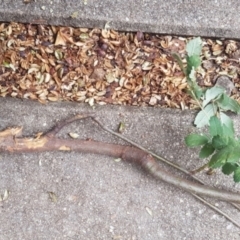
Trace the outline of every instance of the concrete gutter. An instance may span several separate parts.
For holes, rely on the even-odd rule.
[[[60,0],[33,0],[26,5],[22,0],[15,1],[9,0],[2,0],[0,7],[0,21],[11,21],[48,24],[55,25],[65,25],[79,27],[104,28],[107,23],[113,29],[124,31],[140,31],[167,34],[203,36],[230,38],[240,38],[240,19],[238,15],[240,10],[240,6],[237,1],[219,0],[221,1],[209,0],[198,1],[196,0],[183,0],[179,1],[171,0],[167,1],[161,0],[137,0],[133,1],[123,0],[103,0],[99,1],[93,0]]]

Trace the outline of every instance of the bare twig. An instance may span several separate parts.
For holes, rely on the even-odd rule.
[[[201,197],[195,194],[190,192],[190,194],[191,194],[200,201],[212,209],[218,213],[223,216],[231,222],[236,226],[240,228],[240,224],[237,222],[227,214],[212,204],[207,201]],[[235,205],[234,202],[233,205]]]
[[[68,119],[63,120],[58,122],[53,128],[54,129],[52,129],[45,134],[45,136],[51,137],[56,136],[57,133],[65,126],[75,121],[87,118],[93,118],[94,116],[94,114],[92,113],[80,113],[82,114],[78,114]]]

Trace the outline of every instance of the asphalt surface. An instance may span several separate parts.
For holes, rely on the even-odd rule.
[[[194,239],[240,239],[240,230],[226,219],[215,212],[188,193],[167,184],[151,178],[139,168],[127,163],[115,161],[111,158],[103,155],[57,152],[44,152],[46,153],[0,154],[0,195],[9,192],[0,203],[0,240],[17,239],[77,239],[100,240],[117,239],[123,240]],[[0,5],[0,21],[9,21],[28,22],[34,24],[51,24],[103,28],[107,25],[114,29],[128,31],[138,31],[185,35],[215,36],[229,38],[239,38],[240,34],[239,4],[234,1],[198,1],[194,0],[176,1],[129,1],[125,0],[117,1],[106,0],[100,1],[87,0],[81,1],[38,0],[26,4],[21,1],[1,0]],[[94,110],[104,124],[115,131],[122,121],[126,127],[123,135],[158,154],[190,170],[194,169],[202,164],[197,157],[197,151],[185,147],[183,137],[193,130],[192,123],[195,113],[190,111],[183,111],[155,108],[142,108],[106,105],[108,106],[97,106]],[[25,137],[50,129],[56,122],[74,113],[93,110],[88,105],[62,102],[43,105],[36,102],[9,98],[0,98],[0,130],[12,126],[23,126]],[[67,137],[69,132],[78,133],[82,139],[89,138],[106,142],[127,144],[102,130],[92,122],[85,120],[70,125],[63,129],[60,136]],[[200,178],[219,188],[240,190],[240,186],[233,183],[231,179],[218,172],[213,175],[199,174]],[[240,218],[240,212],[228,204],[210,199],[213,204],[225,211],[238,222]],[[240,132],[239,118],[235,117],[236,130]],[[172,168],[162,165],[167,170],[184,177]]]

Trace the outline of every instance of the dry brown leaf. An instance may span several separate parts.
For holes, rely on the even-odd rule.
[[[177,51],[183,58],[185,53],[185,45],[189,38],[169,36],[160,36],[152,34],[138,33],[122,33],[108,29],[94,29],[51,26],[43,25],[39,26],[16,23],[0,23],[0,33],[2,37],[0,45],[0,95],[24,98],[36,99],[41,102],[62,100],[88,102],[92,107],[95,103],[104,104],[109,103],[118,104],[143,105],[184,108],[194,108],[194,103],[190,101],[184,90],[187,88],[187,83],[178,65],[171,56],[171,51]],[[240,55],[240,42],[233,40],[203,39],[204,44],[202,53],[203,65],[198,70],[199,83],[203,86],[212,86],[216,77],[222,74],[230,76],[236,88],[240,89],[240,69],[239,65]]]

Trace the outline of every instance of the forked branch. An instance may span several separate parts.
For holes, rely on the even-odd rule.
[[[22,128],[9,128],[1,132],[0,133],[0,152],[9,152],[13,153],[26,152],[55,151],[79,151],[85,153],[90,153],[107,155],[116,158],[120,158],[124,160],[140,166],[145,170],[158,179],[162,180],[175,186],[195,194],[198,194],[216,198],[224,201],[240,203],[240,194],[198,184],[175,176],[163,170],[152,156],[146,152],[140,149],[135,147],[116,144],[105,143],[96,141],[86,141],[78,139],[65,139],[57,137],[56,134],[66,125],[83,118],[94,117],[90,114],[80,114],[66,120],[60,122],[50,131],[45,134],[32,138],[25,138],[21,137],[22,133]]]

